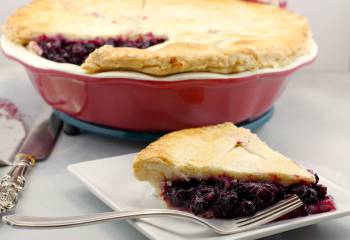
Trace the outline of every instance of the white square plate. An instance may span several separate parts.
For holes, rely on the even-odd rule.
[[[140,182],[134,178],[132,171],[132,161],[135,154],[126,155],[81,163],[71,165],[67,168],[82,181],[87,187],[93,193],[110,207],[115,210],[127,210],[149,208],[165,208],[165,206],[158,198],[154,196],[152,190],[147,184]],[[304,217],[267,224],[259,228],[249,231],[232,235],[220,236],[215,234],[201,225],[184,220],[161,217],[130,221],[130,223],[149,238],[158,240],[171,239],[178,240],[183,239],[222,240],[255,239],[294,229],[324,221],[350,215],[350,193],[333,183],[324,178],[320,177],[320,182],[328,187],[329,194],[333,196],[337,207],[336,211]],[[317,172],[317,167],[307,166]]]

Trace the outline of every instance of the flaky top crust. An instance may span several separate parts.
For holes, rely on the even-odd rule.
[[[107,0],[103,1],[93,0],[34,0],[32,3],[18,10],[10,16],[3,27],[3,31],[10,40],[23,45],[43,34],[50,35],[60,34],[69,39],[90,39],[98,37],[106,38],[120,35],[152,32],[156,35],[164,36],[168,38],[166,42],[146,49],[116,48],[109,46],[102,47],[93,52],[82,66],[88,73],[116,70],[132,70],[160,76],[184,72],[196,72],[201,71],[221,73],[233,73],[258,69],[280,67],[288,65],[298,57],[309,52],[312,36],[307,20],[302,16],[271,6],[237,0],[147,0],[144,10],[141,12],[142,0]]]
[[[140,180],[150,182],[159,193],[161,182],[175,179],[204,178],[223,176],[228,176],[240,180],[245,180],[275,182],[285,185],[289,185],[302,182],[307,183],[315,183],[315,176],[299,166],[293,161],[287,158],[281,154],[271,149],[254,134],[244,128],[239,128],[231,123],[226,123],[213,126],[182,130],[170,133],[152,143],[140,152],[134,160],[133,168],[135,176]]]

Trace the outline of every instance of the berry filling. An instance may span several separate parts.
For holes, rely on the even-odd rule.
[[[30,43],[28,44],[28,48],[38,54],[45,58],[56,62],[65,63],[70,63],[78,65],[81,65],[89,55],[92,52],[96,49],[101,47],[104,45],[111,45],[115,47],[126,47],[144,49],[163,42],[167,40],[166,37],[156,36],[152,33],[149,33],[141,35],[123,36],[118,36],[114,38],[105,39],[99,38],[94,39],[90,40],[69,40],[60,35],[54,36],[48,36],[44,35],[39,37]]]
[[[18,109],[16,105],[10,101],[9,100],[0,98],[0,118],[3,117],[4,117],[11,120],[11,119],[15,120],[22,121],[22,116]]]
[[[272,205],[277,202],[286,198],[292,194],[297,194],[304,204],[303,206],[284,216],[281,219],[291,218],[336,210],[331,197],[327,195],[327,188],[317,183],[318,181],[317,175],[315,175],[317,180],[315,184],[311,185],[305,184],[296,184],[286,187],[276,183],[260,182],[240,181],[227,177],[221,177],[205,179],[176,180],[171,182],[162,182],[162,196],[168,205],[171,207],[190,212],[197,215],[208,218],[235,218],[251,216],[257,212]]]

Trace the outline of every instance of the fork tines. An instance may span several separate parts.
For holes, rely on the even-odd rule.
[[[238,219],[236,223],[238,228],[250,227],[258,226],[276,219],[302,206],[304,204],[303,203],[297,195],[292,195],[292,196],[286,199],[281,201],[274,205],[266,209],[261,211],[254,215],[255,216],[239,219]]]

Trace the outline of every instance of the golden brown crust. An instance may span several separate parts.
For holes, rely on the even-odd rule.
[[[139,0],[122,1],[120,0],[77,0],[73,1],[69,0],[32,0],[32,2],[16,11],[10,16],[2,27],[2,29],[8,39],[14,42],[25,45],[39,36],[44,35],[53,36],[58,35],[62,35],[68,39],[93,39],[98,37],[105,38],[112,37],[123,34],[128,33],[135,28],[135,20],[129,16],[137,16],[139,9]]]
[[[105,46],[93,52],[82,66],[89,73],[116,70],[132,70],[160,76],[183,72],[204,71],[222,73],[233,73],[265,68],[286,66],[298,57],[305,54],[310,50],[311,34],[307,20],[296,14],[270,6],[236,0],[192,0],[186,1],[186,8],[183,0],[148,0],[143,13],[144,19],[139,22],[141,0],[131,0],[127,1],[115,0],[98,1],[92,0],[66,1],[34,0],[32,3],[18,10],[8,19],[3,28],[4,32],[9,39],[20,44],[26,44],[35,37],[43,34],[52,35],[61,34],[68,38],[91,38],[100,37],[104,38],[131,33],[130,31],[143,33],[152,32],[157,35],[167,35],[168,41],[147,49],[117,48]]]
[[[203,178],[226,175],[241,180],[259,180],[276,182],[286,185],[297,183],[302,181],[311,183],[316,182],[314,176],[291,160],[285,157],[281,154],[272,150],[255,135],[248,130],[243,128],[239,128],[230,123],[219,124],[219,125],[200,128],[188,129],[177,131],[166,135],[152,143],[140,152],[135,158],[133,167],[135,176],[140,180],[150,182],[159,193],[160,182],[174,179]]]

